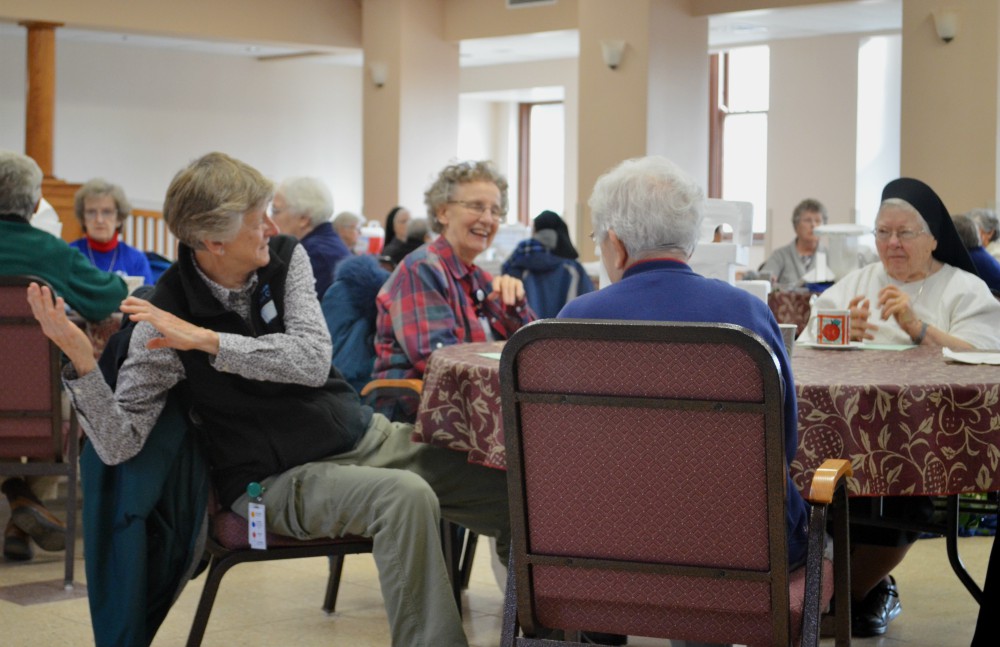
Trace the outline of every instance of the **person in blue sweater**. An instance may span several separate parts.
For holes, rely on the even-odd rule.
[[[966,248],[978,274],[995,295],[1000,295],[1000,263],[982,245],[982,233],[975,220],[968,214],[959,214],[952,217],[962,243]]]
[[[377,257],[370,255],[350,256],[338,265],[334,282],[321,299],[323,315],[331,336],[333,347],[332,363],[357,392],[371,379],[375,360],[374,341],[377,317],[376,296],[391,273],[380,266]]]
[[[76,192],[74,201],[75,213],[84,230],[85,236],[71,243],[71,247],[77,248],[97,269],[123,276],[143,277],[143,285],[152,285],[154,280],[148,259],[143,252],[121,241],[120,236],[125,221],[131,213],[131,207],[121,187],[96,177],[88,181]]]
[[[271,207],[272,218],[281,232],[298,238],[309,258],[315,279],[316,296],[321,299],[333,282],[337,264],[343,259],[351,255],[351,250],[334,229],[331,219],[334,207],[331,192],[320,179],[308,177],[293,177],[281,182],[275,194]]]
[[[761,336],[777,357],[784,386],[784,443],[786,462],[792,462],[797,450],[797,401],[790,361],[785,350],[779,326],[765,303],[749,293],[721,281],[702,277],[687,265],[698,239],[704,208],[704,192],[686,173],[664,157],[653,156],[626,160],[599,178],[589,199],[594,239],[601,251],[602,260],[612,284],[600,290],[576,297],[559,312],[558,318],[585,318],[728,323],[742,326]],[[805,563],[808,516],[806,503],[789,477],[787,481],[786,521],[790,567]]]
[[[531,238],[521,241],[502,266],[502,272],[522,280],[529,304],[539,318],[553,318],[565,304],[578,296],[594,290],[593,283],[585,270],[577,260],[578,254],[571,242],[566,224],[556,213],[546,210],[536,217],[533,224],[534,234]]]

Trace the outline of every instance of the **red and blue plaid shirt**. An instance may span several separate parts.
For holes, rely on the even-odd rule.
[[[444,235],[406,256],[377,295],[378,320],[375,343],[376,359],[373,378],[422,378],[429,355],[437,348],[458,343],[488,341],[479,318],[483,315],[488,321],[495,339],[506,339],[518,329],[536,317],[524,301],[513,307],[506,307],[497,299],[484,299],[479,304],[470,296],[478,293],[486,297],[492,292],[492,276],[475,265],[468,266],[459,259]]]

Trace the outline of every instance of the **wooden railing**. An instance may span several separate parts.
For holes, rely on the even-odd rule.
[[[168,231],[161,212],[149,210],[133,209],[131,217],[126,220],[123,235],[123,241],[143,251],[152,251],[171,260],[176,259],[177,239]]]

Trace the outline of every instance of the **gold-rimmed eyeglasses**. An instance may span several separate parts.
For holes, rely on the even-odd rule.
[[[481,216],[487,213],[496,221],[501,220],[507,213],[496,205],[491,205],[478,201],[450,200],[447,204],[457,204],[469,211]]]

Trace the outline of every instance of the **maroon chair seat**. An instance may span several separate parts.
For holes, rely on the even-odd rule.
[[[307,540],[300,540],[267,532],[267,550],[250,549],[248,537],[248,521],[230,510],[218,510],[210,515],[210,531],[206,546],[210,559],[205,583],[187,642],[188,647],[196,647],[201,644],[222,578],[229,569],[240,563],[325,556],[329,557],[329,572],[326,592],[322,608],[327,614],[334,613],[343,566],[343,556],[351,554],[371,553],[372,549],[372,539],[350,535],[342,537]],[[209,501],[210,510],[215,507],[214,501]]]

